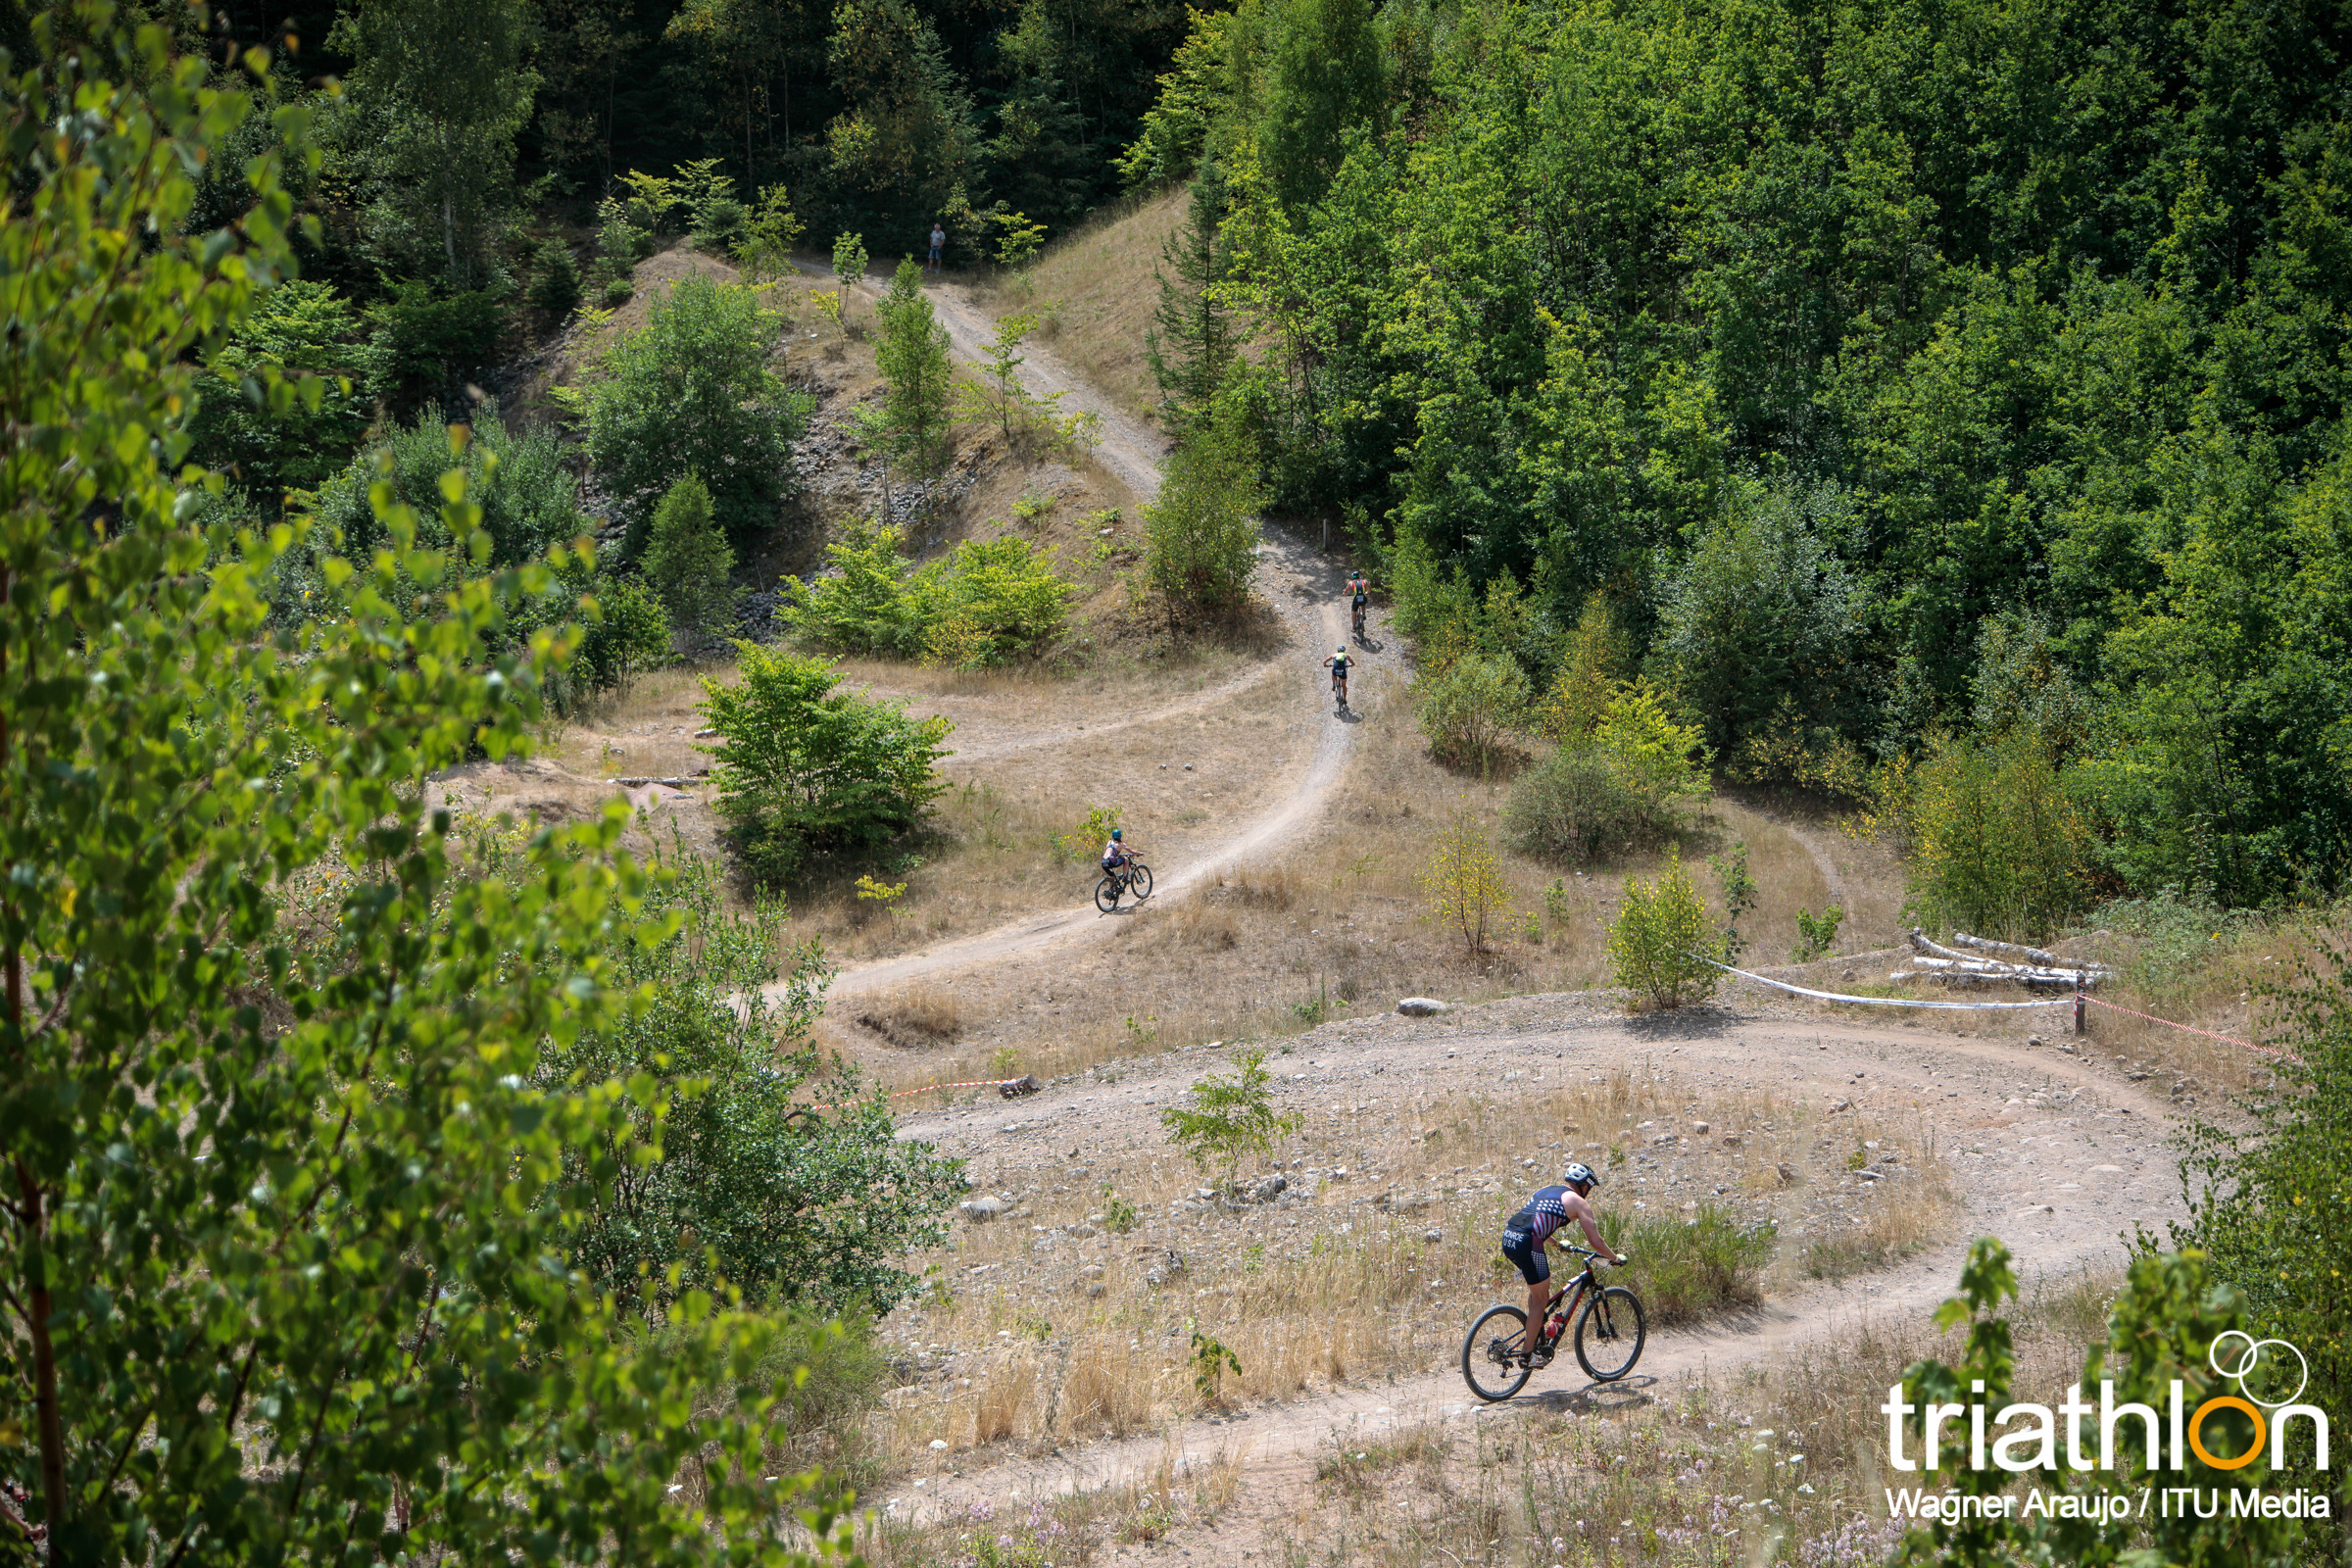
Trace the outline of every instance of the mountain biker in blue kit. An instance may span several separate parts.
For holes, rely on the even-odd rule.
[[[1593,1209],[1587,1198],[1599,1184],[1595,1172],[1579,1160],[1566,1165],[1559,1184],[1542,1187],[1504,1226],[1501,1254],[1519,1268],[1529,1288],[1526,1343],[1530,1367],[1541,1368],[1549,1364],[1553,1348],[1544,1331],[1548,1307],[1550,1267],[1545,1250],[1557,1232],[1573,1221],[1579,1223],[1594,1250],[1620,1267],[1628,1261],[1602,1239]]]

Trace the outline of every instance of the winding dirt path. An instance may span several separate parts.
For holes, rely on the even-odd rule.
[[[1228,1456],[1244,1460],[1260,1499],[1218,1527],[1215,1559],[1238,1562],[1276,1492],[1297,1492],[1316,1453],[1344,1432],[1368,1440],[1404,1427],[1514,1420],[1531,1412],[1641,1404],[1799,1346],[1850,1333],[1867,1320],[1915,1324],[1954,1292],[1959,1266],[1974,1236],[1998,1233],[2012,1248],[2021,1279],[2064,1274],[2119,1245],[2119,1232],[2136,1222],[2157,1230],[2180,1210],[2161,1147],[2170,1106],[2107,1065],[2021,1043],[1805,1019],[1719,1018],[1666,1038],[1642,1020],[1609,1017],[1524,1028],[1474,1012],[1424,1026],[1394,1018],[1316,1032],[1293,1060],[1319,1054],[1327,1069],[1315,1084],[1283,1086],[1285,1106],[1317,1113],[1410,1074],[1428,1090],[1494,1083],[1505,1067],[1555,1055],[1592,1066],[1642,1057],[1694,1085],[1768,1083],[1782,1093],[1852,1102],[1868,1112],[1929,1115],[1949,1139],[1966,1210],[1949,1240],[1881,1272],[1794,1289],[1754,1309],[1699,1327],[1653,1331],[1633,1378],[1614,1386],[1592,1385],[1567,1353],[1514,1401],[1488,1407],[1470,1396],[1456,1368],[1336,1389],[1221,1420],[1194,1419],[1152,1434],[1005,1460],[889,1497],[896,1518],[927,1518],[970,1504],[1143,1483],[1167,1466],[1181,1472]],[[1093,1158],[1102,1143],[1154,1141],[1150,1085],[1180,1093],[1200,1064],[1163,1060],[1133,1063],[1137,1102],[1057,1103],[1075,1091],[1052,1089],[1040,1101],[933,1113],[908,1123],[907,1134],[982,1150],[1018,1147],[1000,1135],[1008,1124],[1082,1119]],[[2078,1092],[2063,1110],[2024,1107],[2012,1090],[2027,1079]],[[1641,1189],[1615,1175],[1607,1199],[1630,1203]],[[1194,1227],[1246,1222],[1210,1215]]]
[[[1278,610],[1286,644],[1270,662],[1219,686],[1174,703],[1086,728],[1086,739],[1208,710],[1270,678],[1298,683],[1299,719],[1291,728],[1291,757],[1265,759],[1269,771],[1278,771],[1306,752],[1305,768],[1287,795],[1180,866],[1155,868],[1154,901],[1179,898],[1225,868],[1268,854],[1310,828],[1342,777],[1359,719],[1332,714],[1319,650],[1343,642],[1347,630],[1339,598],[1343,572],[1298,539],[1269,529],[1260,548],[1254,586]],[[1036,912],[977,934],[841,971],[831,987],[834,997],[856,996],[1072,942],[1102,939],[1117,928],[1118,916],[1103,916],[1090,905]],[[1019,374],[1034,395],[1062,394],[1062,408],[1092,412],[1102,421],[1095,458],[1147,503],[1157,495],[1164,442],[1095,393],[1041,350],[1029,349]],[[957,358],[975,365],[996,326],[958,285],[934,285],[927,291]],[[1076,730],[1046,730],[958,755],[979,760],[1078,739]]]

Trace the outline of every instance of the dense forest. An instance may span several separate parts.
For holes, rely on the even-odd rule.
[[[631,262],[679,229],[739,256],[856,233],[887,261],[946,221],[953,267],[1017,254],[1125,191],[1189,181],[1193,220],[1168,251],[1154,353],[1171,435],[1260,466],[1275,511],[1345,522],[1420,648],[1425,688],[1456,668],[1519,718],[1580,710],[1576,681],[1640,679],[1702,734],[1717,771],[1858,800],[1927,857],[1961,840],[2020,847],[1939,908],[1984,923],[2041,930],[2103,898],[2167,896],[2242,906],[2337,894],[2352,857],[2352,458],[2344,450],[2352,91],[2342,9],[2318,3],[1524,4],[1274,0],[1181,12],[1156,0],[367,0],[355,10],[173,12],[184,48],[279,44],[277,96],[310,104],[320,157],[292,171],[305,282],[270,293],[212,359],[229,385],[263,363],[354,376],[354,391],[267,418],[219,394],[197,415],[197,457],[228,469],[257,513],[334,484],[373,430],[458,414],[516,340],[628,293]],[[241,186],[216,170],[190,223],[229,217]],[[773,508],[752,464],[728,507]],[[275,134],[258,114],[238,133],[248,155]]]
[[[2345,451],[2352,104],[2344,12],[2328,4],[1656,4],[1432,6],[1412,0],[1250,0],[1232,14],[1198,14],[1131,166],[1199,180],[1162,331],[1179,415],[1225,411],[1255,433],[1281,507],[1347,517],[1385,566],[1423,648],[1505,662],[1501,692],[1568,680],[1596,636],[1699,719],[1719,768],[1858,795],[1920,837],[2024,845],[2007,899],[1948,901],[2028,928],[2118,893],[2261,905],[2340,887],[2352,814],[2352,456]]]

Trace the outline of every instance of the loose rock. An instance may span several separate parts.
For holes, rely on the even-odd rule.
[[[1438,1015],[1448,1010],[1446,1004],[1439,1000],[1425,997],[1410,997],[1399,1000],[1396,1011],[1404,1016],[1418,1017]]]

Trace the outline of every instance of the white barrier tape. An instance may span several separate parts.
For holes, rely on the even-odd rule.
[[[1971,1003],[1866,997],[1828,993],[1774,980],[1730,966],[1697,955],[1690,955],[1722,970],[1784,992],[1814,999],[1851,1004],[1892,1006],[1943,1010],[2007,1010],[2071,1005],[2074,998],[2070,995],[2045,1001],[2018,1003]]]

